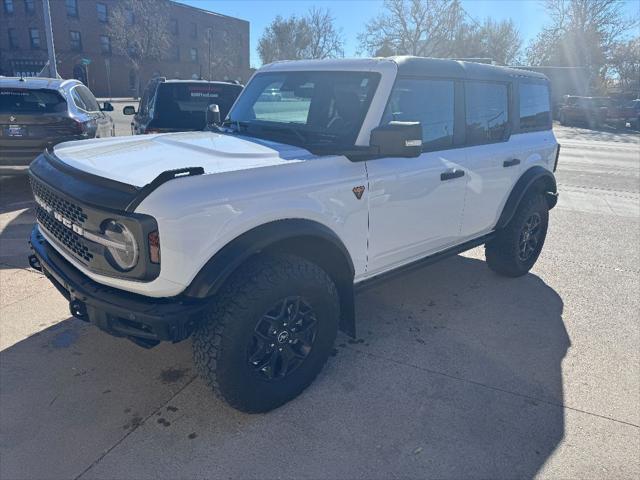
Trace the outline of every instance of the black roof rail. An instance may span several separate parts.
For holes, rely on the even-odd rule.
[[[178,169],[168,170],[161,173],[152,181],[140,189],[125,209],[126,212],[133,212],[140,204],[144,199],[160,186],[165,183],[176,178],[199,175],[204,174],[204,167],[186,167]]]

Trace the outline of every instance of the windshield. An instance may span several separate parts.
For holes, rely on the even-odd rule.
[[[240,85],[197,82],[199,83],[164,83],[160,84],[158,95],[155,105],[154,127],[163,128],[195,129],[200,130],[206,126],[206,120],[205,115],[207,107],[211,104],[217,104],[220,109],[221,117],[224,118],[242,89]]]
[[[55,90],[41,89],[5,88],[0,88],[0,113],[53,113],[66,111],[67,105],[64,99]]]
[[[263,73],[256,75],[245,89],[227,118],[225,124],[240,131],[271,139],[275,136],[282,136],[284,141],[303,146],[318,144],[353,145],[376,89],[379,79],[379,74],[367,72],[299,72]]]

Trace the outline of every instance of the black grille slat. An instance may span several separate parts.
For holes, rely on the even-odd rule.
[[[81,262],[88,264],[93,260],[94,256],[87,244],[87,240],[59,221],[55,219],[52,212],[60,214],[76,225],[81,226],[87,221],[88,216],[80,206],[64,198],[37,179],[31,176],[30,182],[33,193],[37,200],[36,217],[38,221],[46,231],[50,235],[62,245]],[[47,209],[43,208],[40,203],[46,205]]]
[[[30,176],[30,181],[33,193],[54,210],[67,218],[77,225],[82,225],[88,217],[83,211],[82,207],[74,204],[61,197],[38,181],[31,177]]]
[[[41,206],[36,206],[36,216],[39,223],[44,227],[46,231],[52,235],[79,259],[89,262],[93,259],[93,255],[86,244],[84,239],[68,228],[63,225],[46,212]]]

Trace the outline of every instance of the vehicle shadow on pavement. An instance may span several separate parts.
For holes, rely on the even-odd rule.
[[[359,336],[355,340],[339,334],[334,354],[314,384],[294,401],[266,415],[247,415],[234,411],[216,399],[194,373],[189,342],[143,350],[125,340],[113,338],[78,320],[69,319],[15,344],[0,353],[0,478],[70,478],[85,472],[87,478],[187,478],[191,477],[280,478],[533,478],[564,437],[562,361],[570,344],[562,319],[563,303],[558,294],[533,273],[518,279],[506,279],[493,274],[481,260],[458,256],[387,282],[360,294],[357,299]]]

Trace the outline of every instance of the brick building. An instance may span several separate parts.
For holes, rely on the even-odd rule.
[[[235,80],[246,81],[249,75],[249,25],[247,21],[215,13],[174,2],[169,2],[168,27],[171,45],[161,61],[147,62],[138,70],[127,57],[118,52],[109,31],[109,17],[121,0],[50,0],[53,33],[59,74],[64,78],[76,78],[86,83],[97,97],[120,97],[136,95],[150,78],[157,75],[180,79],[201,78],[218,80]],[[0,0],[0,76],[33,76],[42,69],[48,58],[41,0]]]

